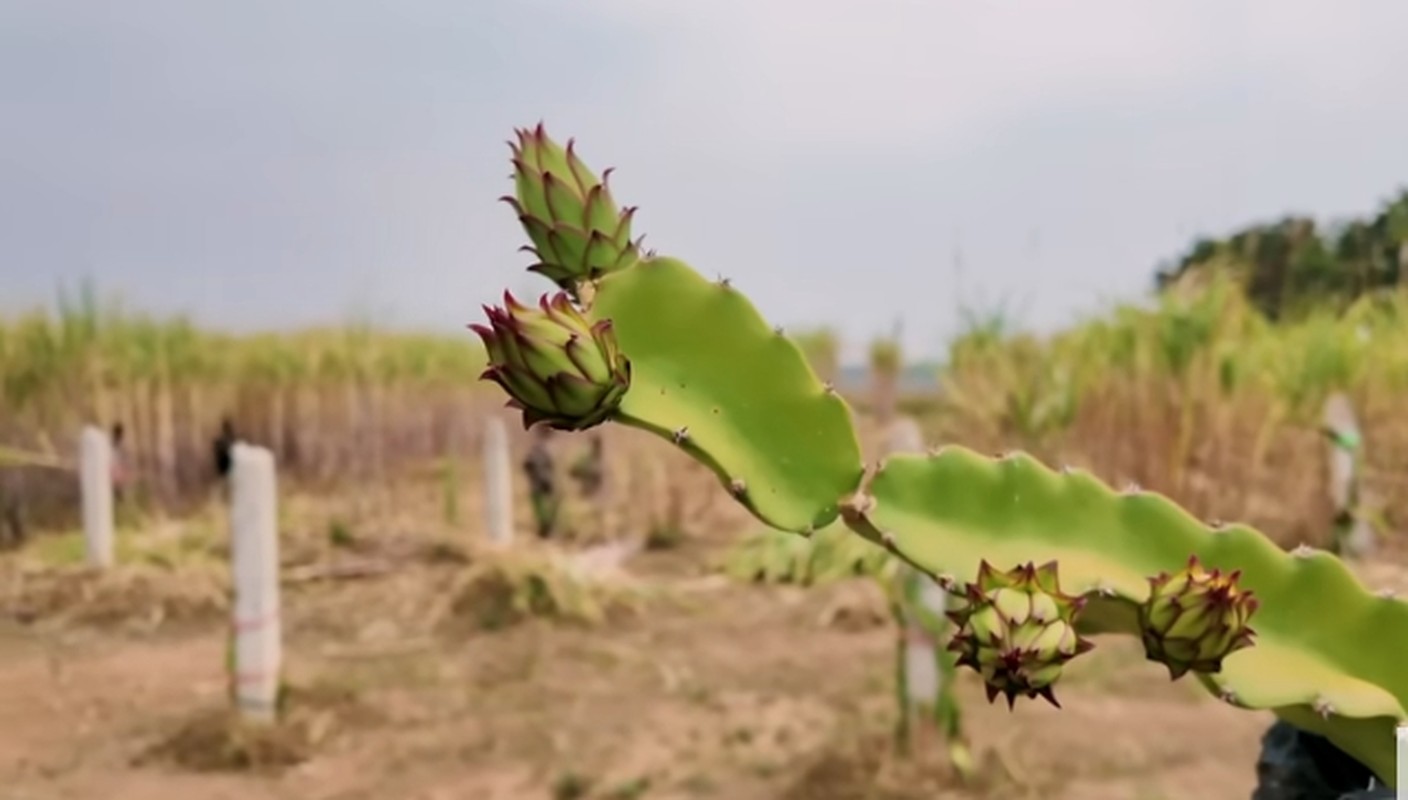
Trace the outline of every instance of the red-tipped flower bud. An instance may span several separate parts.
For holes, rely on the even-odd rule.
[[[512,144],[516,197],[502,198],[513,206],[533,245],[525,249],[535,254],[540,261],[528,269],[544,275],[564,289],[575,293],[577,281],[592,280],[635,263],[640,258],[639,241],[631,241],[630,230],[634,207],[618,211],[607,184],[611,170],[607,170],[599,180],[576,155],[570,139],[565,149],[550,139],[540,123],[534,130],[516,130],[518,142]]]
[[[1093,647],[1075,632],[1075,617],[1084,605],[1084,598],[1064,595],[1059,588],[1055,561],[1038,568],[1030,564],[999,573],[984,560],[976,581],[968,584],[961,598],[963,607],[948,614],[959,627],[949,648],[959,653],[958,663],[975,669],[983,677],[989,701],[1004,693],[1011,707],[1017,695],[1041,696],[1058,707],[1052,688],[1065,662]]]
[[[615,410],[630,385],[630,364],[618,347],[610,320],[589,323],[565,293],[541,297],[537,310],[520,303],[506,291],[503,308],[484,307],[490,324],[469,326],[483,339],[490,364],[480,378],[497,382],[511,397],[509,405],[522,410],[525,429],[540,421],[560,430],[582,430],[605,422]]]
[[[1247,624],[1258,605],[1251,592],[1237,586],[1240,570],[1224,574],[1218,570],[1206,571],[1195,556],[1191,556],[1187,568],[1173,574],[1163,573],[1151,579],[1151,594],[1140,610],[1141,633],[1148,659],[1167,665],[1174,680],[1189,671],[1212,673],[1220,671],[1222,660],[1232,652],[1252,645],[1254,632]]]

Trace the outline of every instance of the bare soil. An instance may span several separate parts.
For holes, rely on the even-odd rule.
[[[1044,798],[1048,800],[1232,799],[1249,797],[1260,736],[1272,718],[1224,706],[1187,681],[1173,683],[1127,639],[1097,639],[1097,650],[1073,663],[1058,690],[1063,711],[1034,702],[988,704],[972,674],[961,674],[966,721],[982,770],[967,787],[931,757],[908,762],[891,757],[893,635],[877,595],[863,582],[809,590],[738,585],[709,572],[720,543],[687,537],[676,549],[642,554],[627,566],[639,582],[635,603],[597,627],[534,618],[496,630],[451,624],[465,565],[450,557],[402,559],[389,571],[357,578],[289,583],[284,594],[288,693],[284,720],[272,730],[247,730],[226,717],[225,618],[186,572],[168,571],[169,597],[158,578],[135,579],[126,567],[109,576],[74,578],[60,591],[32,578],[20,592],[15,571],[0,573],[8,595],[0,637],[0,800],[195,800],[285,798],[303,800],[543,800],[665,798],[684,800],[906,800],[924,798]],[[101,597],[108,614],[77,614],[84,597]],[[131,606],[120,614],[122,588],[136,585]],[[1401,579],[1389,569],[1376,582]]]

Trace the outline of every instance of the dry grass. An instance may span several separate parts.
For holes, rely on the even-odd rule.
[[[5,588],[4,616],[22,623],[58,627],[84,626],[105,629],[124,627],[139,630],[154,630],[161,627],[200,625],[223,619],[227,612],[228,591],[224,575],[216,570],[184,569],[180,572],[141,566],[133,566],[107,572],[99,572],[83,568],[7,568],[2,571]]]
[[[1123,640],[1100,641],[1095,653],[1072,664],[1063,692],[1064,712],[1024,703],[1014,713],[986,702],[970,674],[960,686],[982,770],[977,782],[963,787],[937,761],[897,762],[889,755],[891,631],[887,627],[826,625],[818,612],[830,605],[865,604],[851,583],[813,590],[708,583],[672,576],[675,552],[643,556],[631,571],[665,591],[692,596],[693,602],[664,603],[605,627],[560,626],[543,619],[498,630],[445,633],[413,610],[431,608],[452,580],[450,564],[417,563],[376,579],[304,585],[287,595],[289,691],[280,725],[254,730],[230,720],[221,676],[222,626],[155,636],[141,631],[0,630],[0,693],[16,699],[6,718],[27,731],[25,737],[0,737],[0,777],[8,788],[51,796],[104,796],[121,800],[220,797],[480,797],[530,800],[546,797],[773,798],[1127,798],[1150,786],[1215,798],[1245,796],[1252,779],[1251,761],[1265,718],[1212,703],[1186,685],[1172,684]],[[682,554],[700,560],[697,539]]]
[[[1408,516],[1408,428],[1399,402],[1408,385],[1408,295],[1365,300],[1341,318],[1324,314],[1274,327],[1259,317],[1228,287],[1215,283],[1204,295],[1167,298],[1153,310],[1126,308],[1047,340],[977,328],[954,345],[945,379],[946,397],[924,421],[935,442],[954,441],[991,452],[1026,448],[1049,462],[1085,467],[1115,486],[1131,483],[1167,494],[1203,518],[1248,521],[1285,545],[1327,543],[1333,510],[1327,493],[1328,446],[1321,432],[1323,403],[1336,391],[1348,395],[1367,443],[1363,480],[1368,503],[1389,530]]]
[[[1347,392],[1359,412],[1368,443],[1366,486],[1390,525],[1408,515],[1408,426],[1401,423],[1398,400],[1408,384],[1408,300],[1366,299],[1341,318],[1322,315],[1273,328],[1227,286],[1215,282],[1194,295],[1169,297],[1155,310],[1122,309],[1046,341],[1004,332],[1001,319],[980,320],[952,347],[941,400],[910,397],[906,405],[920,410],[934,443],[955,442],[987,450],[1030,449],[1049,461],[1086,466],[1116,485],[1131,482],[1169,494],[1202,517],[1247,520],[1286,544],[1324,542],[1330,510],[1324,487],[1326,447],[1317,431],[1321,403],[1333,391]],[[238,338],[203,332],[182,321],[158,321],[104,309],[90,302],[55,316],[37,315],[0,324],[0,401],[9,412],[0,427],[0,446],[67,460],[80,423],[123,421],[128,426],[127,454],[136,477],[127,514],[140,525],[165,512],[184,516],[211,499],[211,443],[221,417],[231,415],[242,437],[274,449],[287,488],[359,494],[359,505],[403,503],[384,487],[413,472],[442,482],[435,503],[443,516],[465,522],[475,513],[459,496],[475,479],[482,419],[503,401],[476,381],[483,355],[473,337],[387,336],[360,328]],[[667,543],[712,504],[711,480],[635,431],[607,431],[620,473],[614,485],[622,526]],[[24,496],[29,516],[51,527],[74,526],[76,481],[49,466],[0,466],[0,495]],[[820,372],[834,373],[837,341],[823,331],[798,337]],[[574,536],[606,539],[591,511],[573,507]],[[878,353],[880,377],[889,380],[893,352]],[[571,461],[582,442],[564,437],[562,459]],[[514,445],[521,451],[524,434],[511,422]],[[853,398],[864,407],[870,391]]]
[[[895,761],[889,752],[893,632],[872,588],[852,581],[817,589],[749,587],[703,577],[751,522],[705,469],[637,430],[607,429],[610,492],[602,510],[571,496],[561,542],[500,553],[483,549],[477,430],[500,399],[475,391],[473,346],[332,332],[287,340],[226,340],[176,326],[76,319],[8,325],[0,336],[0,375],[14,412],[0,427],[0,444],[60,454],[81,420],[129,419],[140,489],[120,520],[117,569],[100,575],[84,569],[72,517],[73,476],[47,467],[0,467],[0,487],[59,509],[42,535],[0,559],[0,686],[8,727],[25,734],[0,736],[0,786],[30,795],[152,800],[211,797],[402,798],[612,798],[847,799],[1246,797],[1264,716],[1227,709],[1143,662],[1132,642],[1103,642],[1063,677],[1065,711],[987,706],[970,674],[961,685],[981,768],[977,782],[964,787],[940,763]],[[1370,444],[1367,483],[1394,521],[1407,513],[1408,433],[1395,405],[1408,383],[1408,342],[1383,311],[1273,333],[1232,303],[1125,315],[1047,343],[1002,336],[960,344],[947,377],[948,396],[917,403],[932,444],[956,442],[992,452],[1021,446],[1052,462],[1085,466],[1115,485],[1130,481],[1168,494],[1206,518],[1250,520],[1283,544],[1326,542],[1325,446],[1314,429],[1317,404],[1330,389],[1350,393]],[[249,436],[279,455],[289,692],[281,724],[255,731],[230,720],[223,666],[227,608],[225,520],[203,476],[215,422],[228,409]],[[581,552],[600,541],[642,546],[623,573],[585,570]],[[1360,565],[1371,585],[1406,587],[1398,538],[1379,562]],[[526,486],[514,485],[520,541],[531,542]],[[563,435],[552,444],[564,472],[586,442]],[[1354,345],[1353,326],[1369,321],[1373,344]],[[517,457],[525,440],[511,424]]]

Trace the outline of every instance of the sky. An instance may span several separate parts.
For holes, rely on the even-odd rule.
[[[1161,4],[1111,0],[751,0],[250,0],[222,4],[169,0],[8,0],[0,5],[0,313],[52,302],[60,285],[87,281],[130,307],[240,331],[359,320],[457,335],[506,289],[531,297],[552,287],[526,271],[525,237],[501,195],[511,192],[508,140],[514,128],[543,121],[554,138],[573,137],[592,168],[616,167],[611,185],[651,247],[734,281],[776,325],[833,324],[857,356],[871,338],[900,328],[909,354],[935,358],[961,325],[960,307],[1005,311],[1016,324],[1047,331],[1148,292],[1156,264],[1182,252],[1193,238],[1296,212],[1327,219],[1371,212],[1408,179],[1407,4],[1399,0],[1186,0]]]

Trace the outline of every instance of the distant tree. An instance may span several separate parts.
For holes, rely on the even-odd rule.
[[[1344,307],[1363,295],[1408,284],[1408,188],[1403,188],[1372,217],[1321,227],[1307,217],[1290,215],[1273,222],[1249,226],[1222,239],[1206,238],[1197,239],[1180,259],[1155,273],[1155,287],[1161,294],[1187,282],[1199,283],[1198,274],[1213,269],[1228,273],[1240,283],[1252,304],[1272,319],[1297,315],[1315,307]]]

